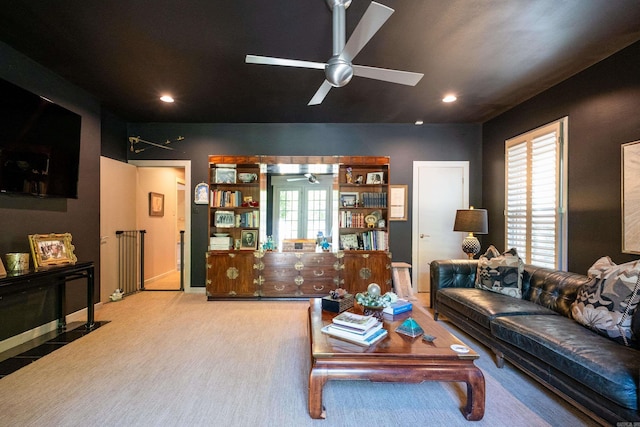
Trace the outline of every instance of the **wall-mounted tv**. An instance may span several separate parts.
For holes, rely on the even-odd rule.
[[[80,146],[81,116],[29,91],[4,80],[0,79],[0,193],[21,194],[43,197],[77,198]]]

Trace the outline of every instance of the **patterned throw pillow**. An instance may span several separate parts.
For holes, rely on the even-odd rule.
[[[634,330],[638,328],[637,321],[638,316],[636,312],[640,298],[640,261],[634,261],[616,266],[609,257],[602,257],[594,263],[588,271],[588,276],[592,279],[580,288],[576,299],[572,305],[572,316],[578,322],[593,330],[626,346],[640,347],[640,338]]]
[[[476,277],[476,288],[479,288],[508,295],[517,298],[522,298],[522,278],[524,270],[524,264],[518,256],[515,247],[501,254],[494,246],[490,246],[485,253],[479,258]]]

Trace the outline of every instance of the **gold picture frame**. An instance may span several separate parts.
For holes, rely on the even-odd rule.
[[[75,264],[77,260],[72,242],[72,235],[69,233],[58,234],[53,233],[49,234],[34,234],[28,236],[34,267],[37,268],[45,266],[52,266],[66,264]]]

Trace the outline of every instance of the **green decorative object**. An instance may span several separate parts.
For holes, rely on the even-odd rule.
[[[397,327],[395,331],[398,333],[409,336],[413,338],[424,334],[423,328],[411,317],[409,317]]]

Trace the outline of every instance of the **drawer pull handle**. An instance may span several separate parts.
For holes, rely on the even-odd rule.
[[[324,271],[323,270],[319,271],[320,272],[314,270],[314,276],[319,277],[323,276],[324,275]]]

